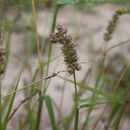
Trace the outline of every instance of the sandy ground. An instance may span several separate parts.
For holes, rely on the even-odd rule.
[[[115,10],[121,7],[117,5],[106,4],[102,5],[96,6],[90,10],[86,10],[82,12],[79,11],[72,6],[66,6],[62,7],[58,15],[57,23],[63,25],[68,28],[68,32],[72,35],[75,40],[76,46],[78,52],[79,58],[79,62],[87,62],[90,60],[94,59],[95,63],[82,64],[82,70],[76,73],[78,81],[82,80],[86,72],[91,66],[93,71],[97,62],[101,58],[100,52],[97,56],[91,53],[91,46],[97,49],[103,46],[103,33],[104,33],[109,20],[110,20]],[[3,95],[7,93],[9,87],[12,83],[16,81],[18,73],[19,73],[21,66],[19,59],[21,60],[27,55],[24,55],[24,50],[23,46],[24,42],[24,37],[22,33],[16,33],[14,32],[11,37],[10,53],[9,62],[6,75],[4,79],[3,87],[2,91]],[[115,31],[113,38],[108,45],[109,47],[122,41],[130,39],[130,16],[126,15],[119,20],[119,23]],[[52,20],[52,16],[53,10],[46,11],[44,9],[39,12],[37,17],[38,25],[38,31],[41,36],[48,37],[50,30],[50,25]],[[56,77],[52,79],[47,92],[56,102],[58,106],[60,103],[62,86],[64,81]],[[73,102],[73,96],[74,88],[71,83],[66,83],[65,88],[64,96],[62,114],[66,115],[70,113]],[[51,63],[50,66],[49,75],[60,70],[64,70],[65,68],[59,45],[55,45],[53,51],[52,58],[61,55],[58,59]],[[23,80],[25,79],[29,81],[32,76],[34,71],[36,67],[37,60],[37,56],[33,56],[29,58],[30,68],[25,68],[24,72],[22,73],[22,77],[20,81],[19,88],[23,87]],[[8,130],[17,130],[18,128],[17,123],[18,125],[18,116],[20,112],[23,115],[27,114],[24,111],[24,107],[21,107],[13,118],[8,125]],[[126,56],[129,61],[130,59],[130,45],[129,43],[114,50],[107,56],[111,57],[116,52],[120,51]],[[46,108],[43,108],[43,114],[42,119],[41,128],[45,130],[50,130],[50,124]],[[17,96],[15,100],[14,107],[21,101],[24,97],[22,91],[17,93]],[[26,24],[30,22],[29,14],[22,14],[22,18],[20,23]],[[129,126],[130,120],[126,120],[123,126],[122,130],[128,130]],[[86,82],[89,86],[93,86],[93,79],[91,79]],[[42,57],[42,61],[47,59],[47,54],[45,53],[46,57]],[[81,118],[80,122],[81,124],[84,118]],[[100,113],[100,110],[97,110],[96,113]],[[92,76],[94,73],[92,70]],[[66,74],[60,74],[64,76]],[[71,75],[69,78],[72,79]],[[99,127],[100,125],[102,123],[99,123]],[[57,119],[57,113],[56,116]]]

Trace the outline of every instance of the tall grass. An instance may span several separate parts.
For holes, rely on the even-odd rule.
[[[44,98],[42,97],[45,95],[47,88],[46,79],[44,83],[43,93],[42,95],[42,90],[39,94],[39,102],[38,111],[37,118],[36,129],[39,130],[40,125],[40,121],[42,112],[42,106]],[[55,9],[53,17],[52,24],[51,32],[54,32],[56,21],[57,15],[59,8],[59,6],[56,2],[55,5]],[[46,72],[46,77],[48,75],[49,69],[50,60],[51,56],[52,49],[52,45],[50,42],[49,47],[48,56],[48,60]],[[39,44],[37,44],[38,51],[39,63],[39,76],[41,79],[41,68],[40,58],[40,54],[39,50],[40,52]],[[32,0],[33,12],[34,12],[33,15],[36,15],[35,7],[34,4],[34,0]],[[37,28],[36,31],[36,37],[38,37],[37,32]],[[35,26],[36,24],[36,16],[35,17]],[[37,39],[37,43],[39,43],[38,38]],[[51,100],[47,100],[46,102],[49,101]],[[40,85],[42,86],[42,82]],[[50,118],[51,120],[51,115]]]
[[[97,72],[95,72],[95,77],[94,86],[90,86],[85,82],[88,77],[90,72],[86,71],[85,75],[81,81],[78,81],[77,76],[75,72],[80,70],[80,64],[79,66],[76,50],[74,49],[75,45],[73,45],[71,36],[67,34],[67,30],[62,27],[64,26],[58,25],[57,28],[58,32],[55,32],[55,28],[57,23],[58,12],[60,11],[61,4],[73,4],[77,6],[79,3],[74,1],[60,0],[52,2],[53,1],[48,1],[50,6],[51,4],[54,9],[52,14],[53,14],[50,33],[50,41],[47,41],[49,43],[47,55],[47,61],[42,61],[42,55],[40,42],[38,30],[37,15],[38,7],[43,1],[32,0],[32,2],[28,2],[14,1],[16,6],[22,4],[28,6],[32,9],[31,12],[33,15],[33,28],[32,32],[35,34],[35,38],[37,50],[37,56],[38,66],[36,66],[35,72],[31,76],[30,81],[25,82],[24,87],[18,88],[22,73],[24,69],[27,65],[29,59],[32,54],[30,51],[33,48],[30,45],[29,52],[27,52],[27,56],[21,61],[18,59],[21,64],[22,64],[22,68],[20,72],[17,76],[17,80],[15,84],[13,82],[13,87],[11,91],[4,95],[3,96],[2,89],[2,85],[3,77],[0,75],[0,130],[6,130],[9,122],[15,115],[21,106],[24,106],[25,110],[27,113],[26,118],[24,122],[22,120],[22,115],[19,115],[19,120],[18,124],[19,130],[27,129],[34,130],[40,130],[40,128],[42,113],[44,112],[43,107],[44,102],[47,109],[50,122],[51,129],[54,130],[60,129],[67,130],[72,129],[76,130],[81,129],[83,130],[90,129],[89,123],[91,118],[91,114],[97,106],[108,105],[109,113],[107,118],[107,122],[104,129],[109,129],[113,122],[115,123],[113,129],[118,130],[120,127],[120,123],[125,110],[129,102],[129,78],[130,74],[129,70],[130,66],[130,62],[126,63],[125,62],[125,66],[116,78],[114,86],[110,93],[105,90],[107,77],[110,77],[107,71],[106,74],[104,71],[108,54],[114,49],[127,43],[129,43],[130,39],[124,41],[107,48],[108,43],[112,38],[120,17],[125,14],[130,14],[130,9],[121,9],[116,11],[112,18],[109,22],[104,35],[104,46],[103,51]],[[55,100],[49,95],[47,93],[48,88],[50,82],[53,77],[59,78],[74,85],[74,101],[71,112],[66,116],[61,114],[62,108],[56,104]],[[62,52],[64,56],[64,60],[67,66],[67,69],[60,70],[49,75],[50,63],[57,60],[57,58],[51,59],[52,55],[53,47],[56,43],[60,43]],[[12,26],[11,28],[7,29],[8,32],[5,39],[6,49],[7,50],[6,57],[6,62],[4,66],[4,78],[7,75],[6,71],[8,67],[9,58],[10,54],[10,42],[13,31],[14,31]],[[14,109],[13,106],[17,93],[23,91],[25,97]],[[88,113],[83,115],[84,119],[81,123],[80,116],[80,111],[86,108]],[[66,72],[73,76],[73,80],[68,77],[59,76],[59,74]],[[93,126],[93,130],[97,127],[98,121],[102,118],[98,118]],[[58,124],[55,116],[55,112],[59,113]],[[90,97],[86,96],[87,91],[93,95]],[[26,35],[28,30],[24,29],[25,37]],[[17,23],[14,19],[13,27]],[[8,3],[4,2],[3,7]],[[72,107],[68,106],[68,110]],[[101,116],[102,117],[104,113],[102,113]],[[45,123],[42,121],[43,125]],[[28,28],[31,30],[31,27]],[[63,101],[63,98],[60,100]],[[74,124],[72,123],[74,120]],[[124,86],[124,88],[121,87]]]

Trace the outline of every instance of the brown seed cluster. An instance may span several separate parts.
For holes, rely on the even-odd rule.
[[[4,72],[4,67],[5,61],[6,49],[4,47],[0,46],[0,74],[3,74]]]
[[[113,33],[115,29],[118,22],[120,16],[124,14],[130,14],[130,9],[119,9],[121,10],[117,10],[113,16],[111,21],[109,21],[109,23],[107,27],[106,31],[104,35],[104,41],[106,41],[107,42],[111,40],[112,36]]]
[[[3,25],[0,33],[0,75],[4,73],[4,67],[5,61],[6,49],[5,48],[2,44],[3,38],[3,33],[4,27]]]
[[[81,67],[80,66],[78,62],[77,52],[76,51],[74,47],[75,47],[73,43],[72,42],[72,38],[71,36],[67,34],[67,29],[64,29],[61,25],[57,25],[59,26],[56,26],[57,31],[56,33],[52,33],[50,36],[50,41],[53,43],[58,43],[62,45],[61,49],[63,54],[64,54],[64,60],[67,66],[67,69],[70,74],[74,74],[72,73],[76,70],[79,71]]]

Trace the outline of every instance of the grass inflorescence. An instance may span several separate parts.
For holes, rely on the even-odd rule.
[[[119,9],[121,10],[117,10],[114,15],[113,14],[112,20],[110,20],[106,30],[106,33],[104,35],[104,41],[108,42],[109,41],[111,40],[112,36],[113,33],[116,27],[120,16],[126,14],[130,14],[130,9]]]
[[[74,47],[76,46],[72,43],[72,38],[71,36],[67,34],[67,29],[64,29],[61,25],[57,25],[57,32],[53,34],[54,33],[50,34],[50,39],[52,43],[58,43],[62,45],[61,49],[63,54],[64,54],[64,60],[67,66],[67,69],[70,74],[74,74],[72,73],[76,70],[79,71],[81,67],[78,62],[77,52],[76,51]]]
[[[75,121],[74,130],[78,130],[78,120],[79,116],[78,103],[78,96],[77,89],[76,76],[75,72],[76,70],[79,71],[81,67],[80,66],[78,62],[78,59],[76,51],[74,47],[75,47],[73,43],[72,42],[72,38],[71,36],[67,34],[67,29],[64,29],[62,25],[57,25],[57,32],[53,34],[54,33],[50,34],[50,39],[52,43],[58,43],[62,45],[61,49],[63,54],[64,54],[64,60],[67,66],[67,72],[68,70],[69,74],[73,74],[74,79],[75,95]]]

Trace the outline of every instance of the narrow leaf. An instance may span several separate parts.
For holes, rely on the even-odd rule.
[[[54,114],[52,105],[51,98],[47,95],[44,97],[46,105],[48,112],[51,124],[52,128],[52,130],[56,130],[56,126]]]
[[[3,129],[1,130],[6,130],[7,125],[9,116],[10,116],[10,112],[11,112],[14,101],[16,94],[16,92],[15,92],[12,97],[10,102],[9,107],[7,111],[6,115],[4,119],[3,126],[2,125]],[[21,72],[20,74],[17,81],[16,85],[15,90],[16,91],[18,87],[21,75]]]

